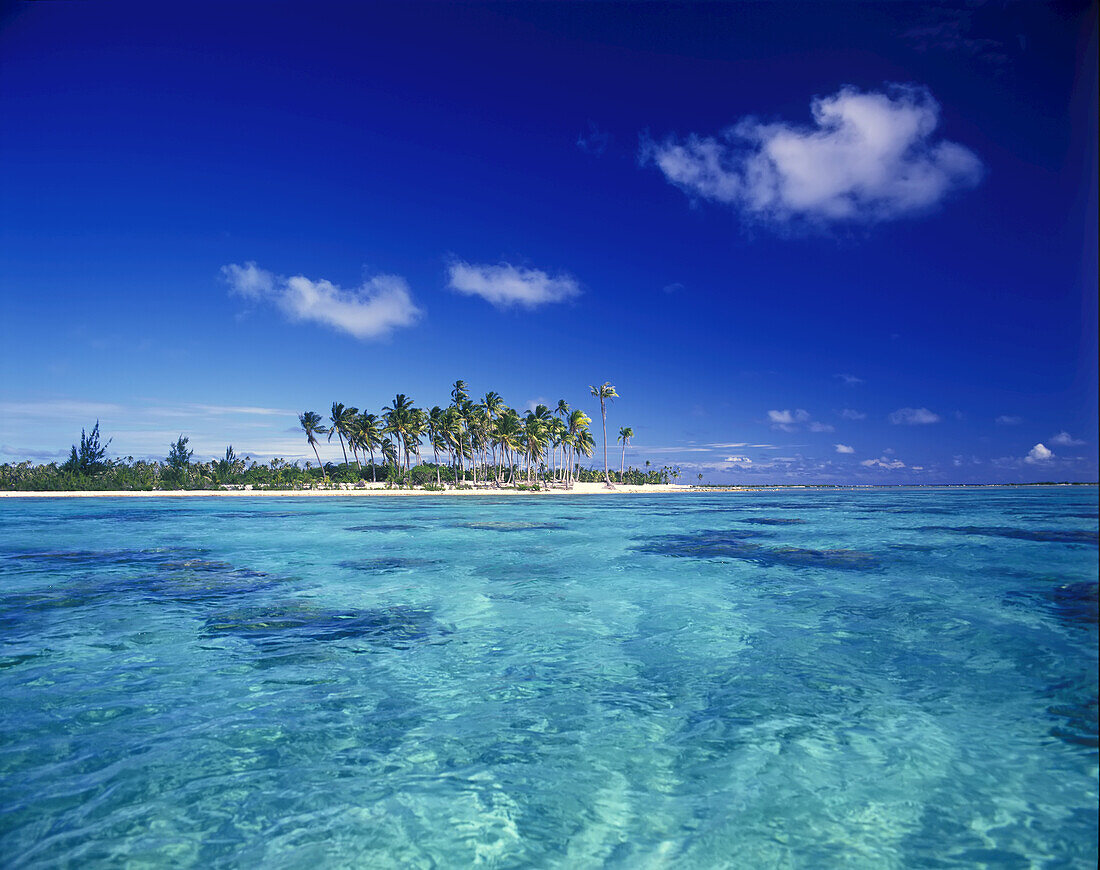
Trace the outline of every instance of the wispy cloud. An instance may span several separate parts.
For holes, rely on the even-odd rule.
[[[541,270],[514,266],[508,263],[493,264],[472,264],[461,261],[453,261],[449,266],[449,287],[459,293],[481,297],[500,309],[515,306],[531,309],[550,303],[562,302],[580,295],[581,291],[578,281],[566,274],[551,276]]]
[[[940,416],[926,408],[913,408],[905,407],[892,412],[888,417],[890,423],[898,425],[916,425],[933,424],[941,421]]]
[[[865,382],[863,379],[850,374],[840,373],[842,374],[836,374],[834,377],[841,380],[844,384],[852,386],[863,384]]]
[[[579,135],[576,144],[579,149],[594,156],[600,156],[606,151],[612,140],[611,134],[599,128],[596,123],[589,121],[587,132]]]
[[[844,419],[855,421],[866,419],[866,413],[851,409],[846,409],[840,410],[839,415]]]
[[[1023,421],[1022,417],[1011,415],[1000,415],[995,420],[996,425],[1013,426],[1020,425]]]
[[[786,409],[782,410],[771,410],[767,412],[769,421],[774,429],[787,432],[793,432],[805,428],[812,432],[829,432],[834,431],[834,427],[829,424],[812,420],[811,416],[808,411],[801,409],[791,410]]]
[[[1060,446],[1081,446],[1087,443],[1083,440],[1073,438],[1067,431],[1061,431],[1050,439],[1051,443]]]
[[[813,127],[801,127],[781,122],[767,123],[751,117],[740,120],[716,138],[692,134],[682,141],[670,136],[662,142],[644,141],[639,157],[642,164],[655,164],[669,181],[691,196],[729,205],[749,220],[783,223],[798,221],[814,224],[883,222],[927,211],[956,190],[976,186],[984,170],[975,153],[957,143],[932,138],[939,121],[939,105],[926,88],[909,85],[888,85],[882,93],[847,87],[830,96],[812,100]]]
[[[956,7],[948,4],[925,4],[919,8],[922,14],[919,22],[901,33],[901,38],[918,51],[925,52],[937,51],[962,54],[985,61],[998,68],[1008,61],[1007,45],[1000,40],[974,34],[973,8]]]
[[[118,404],[67,400],[46,400],[42,401],[18,402],[0,402],[0,413],[6,417],[89,420],[122,412],[123,408]]]
[[[1024,461],[1030,464],[1041,464],[1051,461],[1056,455],[1042,443],[1035,444],[1024,458]]]
[[[883,456],[877,459],[869,459],[861,461],[859,465],[869,468],[876,468],[890,470],[894,470],[906,468],[906,463],[899,459],[892,459],[887,456]]]
[[[838,454],[853,454],[856,452],[852,446],[840,443],[834,444],[835,449]]]
[[[677,293],[685,289],[685,285],[679,282],[676,282],[665,285],[662,289],[664,293],[669,294]]]
[[[403,277],[395,275],[379,275],[367,279],[356,289],[346,290],[326,280],[313,280],[300,275],[287,278],[259,268],[253,261],[243,265],[231,264],[223,267],[222,272],[233,294],[248,300],[273,304],[292,322],[315,322],[364,340],[381,338],[398,328],[412,326],[423,314],[413,302],[408,285]]]

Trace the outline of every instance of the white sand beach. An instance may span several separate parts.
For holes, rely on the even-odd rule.
[[[171,497],[180,498],[321,497],[331,497],[444,496],[532,496],[646,494],[701,492],[709,491],[688,485],[666,484],[622,485],[616,484],[611,488],[599,482],[576,482],[571,489],[555,488],[535,491],[488,487],[434,491],[418,489],[387,489],[384,484],[367,484],[361,487],[351,486],[319,489],[281,490],[240,489],[228,490],[93,491],[0,491],[0,498],[160,498]]]

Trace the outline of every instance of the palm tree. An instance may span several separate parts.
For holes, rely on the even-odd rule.
[[[580,446],[581,434],[587,434],[591,421],[586,414],[578,409],[570,412],[568,424],[568,428],[572,450],[570,460],[569,473],[566,478],[571,487],[576,451]],[[591,455],[591,451],[585,455]]]
[[[523,425],[515,409],[507,408],[498,419],[494,438],[501,449],[502,461],[507,457],[509,466],[509,482],[514,482],[514,454],[522,445]]]
[[[332,425],[328,432],[328,441],[330,442],[333,435],[337,435],[342,449],[345,465],[347,465],[347,455],[344,446],[344,437],[350,438],[350,432],[358,409],[353,407],[347,408],[341,403],[333,402],[331,409],[331,414],[330,418]]]
[[[362,448],[368,451],[371,457],[372,475],[372,482],[377,482],[376,478],[375,449],[381,445],[382,435],[379,418],[375,414],[365,413],[359,417],[357,429],[358,438]]]
[[[634,435],[633,429],[629,427],[622,427],[619,432],[619,436],[617,440],[623,445],[622,457],[620,471],[620,483],[623,483],[625,460],[625,451],[629,441]]]
[[[446,425],[446,415],[440,406],[434,406],[428,414],[426,421],[426,429],[428,437],[433,449],[434,461],[437,472],[437,485],[442,487],[439,463],[439,451],[446,448],[444,433]]]
[[[593,456],[595,445],[594,440],[589,430],[581,429],[575,437],[575,451],[580,453],[587,457]]]
[[[590,386],[591,396],[599,398],[601,407],[601,413],[603,421],[603,446],[605,469],[605,482],[608,487],[612,485],[610,479],[607,456],[606,413],[606,401],[619,397],[614,387],[609,382],[605,382],[602,386]]]
[[[313,448],[324,479],[327,480],[327,475],[323,463],[321,463],[317,449],[317,435],[324,434],[328,431],[322,424],[322,418],[316,412],[306,411],[299,415],[300,425],[306,434],[309,445]]]

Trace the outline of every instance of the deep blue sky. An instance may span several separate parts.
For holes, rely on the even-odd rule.
[[[427,5],[37,3],[4,7],[0,43],[0,460],[59,456],[98,417],[118,454],[161,455],[181,431],[206,459],[230,444],[255,456],[307,456],[295,414],[341,401],[377,411],[400,390],[422,405],[445,404],[452,381],[463,377],[477,396],[494,389],[515,407],[562,397],[599,418],[587,385],[610,380],[619,390],[608,424],[637,432],[628,459],[680,464],[688,477],[755,482],[949,482],[1097,479],[1096,4],[955,4]],[[935,161],[939,142],[955,143],[968,161],[919,209],[897,204],[897,166],[859,190],[852,215],[837,218],[791,198],[757,209],[745,193],[715,195],[661,163],[708,141],[721,149],[724,178],[745,187],[756,143],[721,133],[742,121],[762,139],[784,131],[814,142],[811,102],[847,94],[917,106],[934,125],[904,153]],[[376,275],[398,276],[419,316],[378,336],[357,337],[333,322],[288,314],[285,276],[329,281],[366,301]],[[506,307],[449,287],[453,263],[568,287],[561,301]],[[857,153],[839,167],[814,151],[811,184],[840,185],[870,164]],[[235,293],[224,267],[254,262],[272,281],[261,294]]]

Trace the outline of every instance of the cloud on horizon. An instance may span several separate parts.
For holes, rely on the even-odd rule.
[[[503,309],[515,306],[531,309],[547,304],[566,301],[580,295],[581,290],[577,281],[569,275],[561,274],[553,277],[540,270],[513,266],[505,261],[499,264],[472,264],[456,260],[449,263],[449,288],[459,293],[481,297],[495,306]]]
[[[896,425],[922,425],[940,422],[940,416],[926,408],[913,408],[905,407],[897,410],[888,415],[889,422]]]
[[[359,288],[346,290],[326,280],[314,281],[301,275],[285,278],[260,268],[252,261],[242,265],[232,264],[222,267],[222,273],[230,288],[230,293],[250,301],[271,303],[291,322],[315,322],[362,340],[381,339],[397,328],[413,326],[423,313],[414,303],[406,279],[396,275],[379,275],[366,279]]]
[[[671,135],[662,142],[643,141],[638,157],[641,165],[656,164],[667,180],[690,196],[733,207],[746,220],[779,224],[802,221],[813,225],[879,223],[928,212],[956,191],[976,186],[985,171],[980,159],[961,144],[932,138],[939,121],[940,107],[926,87],[891,84],[879,93],[846,86],[831,96],[812,99],[813,126],[806,127],[745,117],[716,137],[691,134],[682,141]]]

